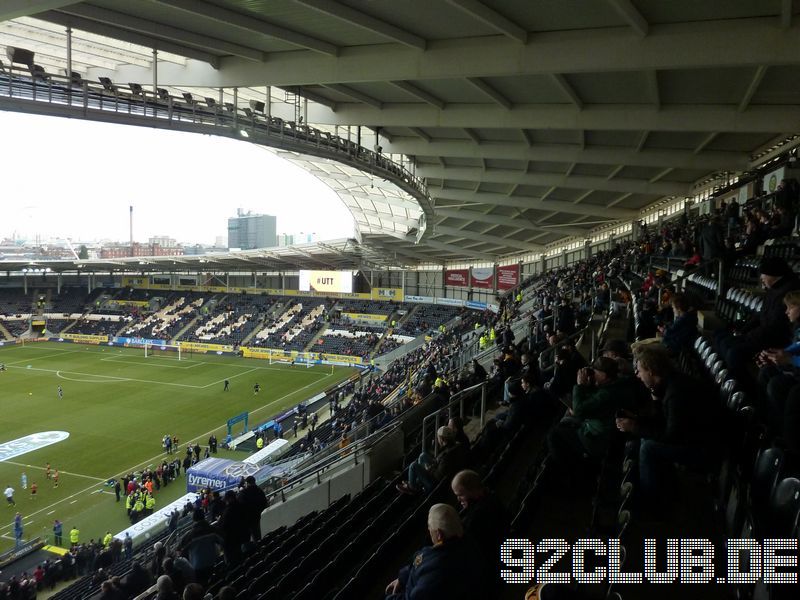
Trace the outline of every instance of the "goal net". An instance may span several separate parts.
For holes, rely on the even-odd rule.
[[[316,354],[311,352],[304,352],[288,351],[273,349],[269,349],[269,365],[277,363],[309,368],[313,367],[318,362],[318,358]]]
[[[145,357],[156,357],[167,358],[175,360],[182,360],[182,353],[180,344],[172,345],[167,344],[161,345],[145,344],[144,347]]]

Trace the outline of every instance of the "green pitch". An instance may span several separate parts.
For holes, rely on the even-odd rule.
[[[108,530],[115,534],[129,525],[122,501],[117,505],[112,488],[104,486],[107,480],[150,465],[155,467],[165,456],[160,444],[164,434],[177,435],[180,441],[179,458],[184,456],[186,443],[196,440],[204,449],[212,432],[223,442],[228,418],[249,410],[251,427],[349,377],[355,369],[319,365],[315,367],[272,365],[263,360],[195,354],[183,356],[179,362],[174,354],[145,357],[143,349],[51,343],[36,344],[0,347],[0,360],[8,369],[0,374],[0,445],[41,431],[68,431],[67,440],[0,462],[0,491],[9,485],[15,489],[16,509],[0,498],[0,553],[14,546],[12,522],[17,509],[24,515],[24,540],[40,535],[52,540],[52,521],[57,518],[64,523],[64,538],[74,524],[81,530],[81,541],[102,537]],[[179,479],[156,494],[157,509],[186,492],[184,472]],[[44,476],[47,462],[61,473],[58,489]],[[220,450],[219,456],[241,459],[246,455]],[[28,490],[21,489],[21,473],[27,474]],[[36,498],[31,497],[30,489],[34,481],[38,487]],[[262,392],[254,396],[253,384],[260,383]],[[230,391],[223,392],[224,379],[230,380]],[[57,387],[63,387],[63,398],[58,398]]]

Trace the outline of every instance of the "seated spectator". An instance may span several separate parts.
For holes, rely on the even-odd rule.
[[[578,371],[587,365],[583,357],[571,343],[565,343],[556,351],[553,375],[549,381],[544,384],[544,389],[550,393],[554,398],[558,399],[572,390]]]
[[[683,266],[685,268],[693,268],[697,266],[702,262],[702,258],[696,247],[692,247],[691,254],[684,263]]]
[[[203,586],[197,583],[191,583],[185,587],[182,597],[183,600],[203,600],[204,594]]]
[[[156,582],[157,594],[154,600],[177,600],[178,597],[174,590],[174,584],[168,575],[161,575]]]
[[[588,459],[595,461],[602,459],[614,432],[614,415],[618,408],[631,404],[633,400],[627,397],[630,391],[625,384],[618,379],[618,366],[615,360],[605,357],[601,357],[595,360],[591,368],[581,369],[578,373],[573,391],[571,405],[565,417],[548,433],[548,445],[555,462],[562,467],[571,471],[574,466],[579,465]]]
[[[463,447],[470,448],[470,441],[464,430],[463,420],[458,416],[452,416],[449,420],[447,426],[453,430],[456,442],[462,444]]]
[[[437,432],[437,442],[439,446],[439,453],[435,458],[429,454],[423,452],[418,459],[409,465],[407,479],[396,486],[399,492],[409,494],[415,494],[420,492],[429,493],[440,480],[452,478],[459,471],[467,467],[469,449],[464,447],[456,441],[454,432],[448,426],[441,426]]]
[[[480,383],[486,380],[488,375],[485,369],[476,359],[472,359],[472,375],[474,383]]]
[[[612,359],[616,361],[618,365],[618,375],[622,377],[629,377],[634,375],[634,369],[630,357],[630,347],[624,340],[618,339],[611,339],[604,344],[601,355]]]
[[[719,352],[723,356],[731,374],[744,380],[746,368],[754,356],[761,350],[784,347],[790,342],[791,332],[785,312],[783,299],[787,292],[800,289],[800,281],[791,268],[782,258],[763,258],[759,266],[760,279],[767,291],[764,297],[762,310],[748,321],[738,335],[720,330],[715,336]]]
[[[790,390],[800,382],[800,314],[800,291],[791,291],[784,296],[784,303],[786,307],[786,315],[793,329],[793,340],[791,344],[782,349],[774,348],[763,350],[757,357],[757,363],[761,368],[759,374],[759,394],[760,402],[759,411],[763,416],[772,435],[777,436],[782,433],[786,403]]]
[[[638,467],[641,490],[648,507],[657,510],[674,487],[670,485],[675,463],[700,468],[706,468],[712,455],[709,451],[715,443],[712,400],[715,395],[704,392],[702,383],[675,370],[667,350],[656,345],[649,345],[638,353],[638,377],[651,390],[653,401],[649,412],[640,414],[626,413],[617,415],[616,426],[620,431],[630,433],[640,438]]]
[[[231,586],[225,586],[220,589],[217,595],[217,600],[235,600],[236,596],[237,596],[237,592],[235,588]]]
[[[662,342],[673,354],[677,355],[684,349],[690,347],[698,335],[697,323],[698,324],[696,311],[691,307],[687,298],[683,293],[676,293],[671,298],[671,304],[674,315],[674,321],[666,325],[659,328],[663,336]]]
[[[489,595],[495,595],[490,593],[502,583],[498,575],[500,571],[499,552],[501,544],[509,535],[511,518],[507,510],[495,495],[483,485],[479,475],[475,471],[465,470],[456,474],[451,483],[451,488],[462,509],[461,516],[466,537],[473,541],[481,554],[481,561],[486,571],[483,578],[489,585],[491,589],[487,590]]]
[[[134,562],[130,571],[125,577],[125,581],[121,584],[126,596],[136,596],[145,590],[153,584],[153,579],[151,574],[138,562]]]
[[[455,508],[445,504],[435,504],[430,508],[428,516],[428,532],[433,546],[427,546],[416,552],[411,563],[400,570],[398,577],[386,587],[386,600],[440,599],[483,600],[483,584],[480,580],[481,571],[478,558],[478,550],[467,540],[463,540],[464,530]]]

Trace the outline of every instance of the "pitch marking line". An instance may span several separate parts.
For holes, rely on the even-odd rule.
[[[96,488],[100,484],[93,484],[93,485],[53,503],[39,510],[29,514],[28,517],[32,517],[56,506],[79,495],[85,494]],[[164,451],[157,455],[122,471],[104,480],[115,479],[136,470],[139,467],[151,464],[165,456]],[[266,408],[308,388],[320,382],[314,381],[266,404],[249,412],[252,414],[259,412]],[[220,429],[224,429],[224,426],[219,426],[209,431],[190,439],[187,443],[203,439]],[[0,531],[9,530],[14,524],[8,524],[0,527]],[[324,376],[329,377],[333,375],[329,373]],[[74,504],[77,500],[69,503]]]
[[[102,381],[91,381],[87,383],[103,383],[102,379],[107,379],[111,382],[136,382],[154,385],[163,385],[174,386],[193,389],[201,389],[206,386],[201,386],[171,382],[156,381],[132,378],[120,377],[87,373],[75,372],[31,367],[30,368],[7,364],[6,366],[17,369],[54,373],[57,377],[70,380],[61,374],[75,375],[85,377],[97,378]]]
[[[44,467],[33,465],[12,461],[7,460],[5,461],[0,461],[0,464],[9,464],[13,465],[42,471],[46,471],[46,468]],[[60,473],[69,475],[103,482],[107,481],[107,479],[76,473],[61,470]]]
[[[78,351],[72,350],[63,350],[59,353],[42,356],[34,357],[26,359],[19,360],[6,363],[6,366],[11,366],[23,363],[26,363],[35,360],[39,360],[63,356],[63,353],[78,353]]]
[[[107,380],[89,379],[85,379],[69,377],[63,375],[61,371],[56,371],[56,376],[61,379],[74,382],[85,383],[116,383],[119,381],[128,381],[124,378],[120,378],[116,380],[112,379]],[[90,377],[104,377],[102,376],[97,376],[93,375]]]
[[[166,368],[184,370],[192,369],[208,363],[200,362],[195,362],[188,366],[178,366],[169,364],[147,363],[139,361],[133,361],[122,356],[114,357],[104,357],[99,360],[102,362],[115,362],[123,364],[152,367]],[[131,356],[130,358],[140,358]],[[148,358],[143,360],[149,360]]]

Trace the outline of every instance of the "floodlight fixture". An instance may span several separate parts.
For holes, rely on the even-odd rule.
[[[118,89],[116,85],[114,85],[111,79],[107,77],[99,77],[98,79],[101,84],[105,90],[114,93],[116,93]]]

